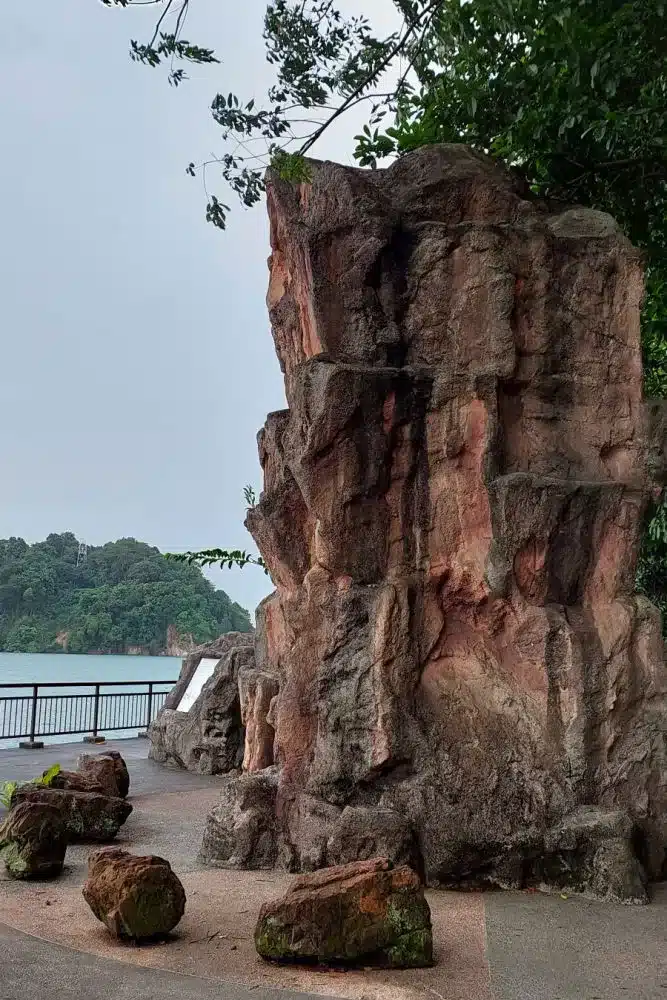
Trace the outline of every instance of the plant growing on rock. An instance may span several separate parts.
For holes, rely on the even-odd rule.
[[[0,787],[0,802],[4,807],[10,809],[13,797],[18,788],[24,785],[31,785],[41,787],[50,787],[54,779],[61,771],[61,764],[55,763],[40,776],[22,784],[16,781],[5,781]]]

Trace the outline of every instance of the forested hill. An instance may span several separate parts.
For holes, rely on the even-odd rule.
[[[0,540],[0,650],[15,652],[52,652],[65,649],[75,653],[98,652],[123,653],[132,651],[159,654],[167,651],[167,631],[202,643],[230,630],[249,631],[252,626],[247,612],[206,579],[199,568],[164,558],[158,549],[129,537],[88,549],[84,559],[78,558],[79,542],[70,532],[49,535],[45,541],[30,545],[16,537]]]

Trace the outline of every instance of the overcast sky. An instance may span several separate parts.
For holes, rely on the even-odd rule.
[[[226,234],[204,222],[205,197],[199,180],[186,177],[184,166],[221,150],[218,129],[207,110],[217,89],[262,98],[271,77],[260,35],[266,0],[223,3],[218,0],[194,0],[186,37],[216,49],[223,66],[192,69],[190,80],[177,89],[168,86],[165,73],[133,64],[127,55],[130,37],[146,38],[155,9],[109,10],[95,0],[23,0],[6,6],[0,38],[0,104],[2,229],[0,260],[3,345],[0,367],[1,472],[0,537],[19,535],[32,542],[68,529],[92,545],[130,535],[169,551],[212,546],[255,548],[244,527],[243,485],[262,487],[255,438],[267,412],[284,406],[282,381],[270,336],[264,301],[267,281],[268,229],[263,205],[249,212],[234,206]],[[259,569],[249,568],[215,575],[215,581],[244,606],[253,608],[271,586]],[[350,162],[352,122],[315,150],[316,154]],[[393,25],[391,0],[373,0],[363,5],[376,24]]]

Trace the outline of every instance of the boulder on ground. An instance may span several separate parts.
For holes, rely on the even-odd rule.
[[[432,964],[432,934],[430,913],[419,878],[408,866],[392,867],[387,859],[378,858],[325,869],[297,878],[283,897],[262,906],[255,932],[255,947],[262,957],[276,961],[363,962],[398,968],[422,967]]]
[[[58,774],[54,776],[46,787],[72,791],[90,792],[98,794],[106,794],[104,787],[91,775],[81,773],[77,771],[61,770]]]
[[[61,811],[53,805],[45,802],[21,802],[12,808],[0,828],[0,853],[8,873],[15,878],[27,879],[46,878],[59,875],[63,867],[68,840],[67,824]]]
[[[582,806],[549,831],[545,839],[544,851],[538,862],[532,866],[532,875],[548,886],[561,888],[606,901],[633,904],[648,903],[645,872],[635,853],[634,845],[635,827],[629,815],[619,810],[603,810],[594,806]]]
[[[184,913],[186,898],[182,884],[166,860],[155,856],[136,856],[115,847],[94,852],[90,855],[88,879],[83,888],[83,896],[97,918],[107,927],[111,934],[120,939],[145,940],[166,935],[177,925]]]
[[[278,781],[278,771],[275,766],[256,773],[239,775],[234,773],[221,778],[221,796],[219,802],[207,816],[199,859],[204,863],[224,868],[249,869],[273,868],[277,859],[277,842],[275,804]]]
[[[113,839],[132,812],[132,806],[123,799],[90,792],[25,785],[18,788],[14,794],[11,804],[16,805],[22,802],[45,803],[57,809],[63,817],[71,840],[90,841],[108,841]]]
[[[82,776],[91,780],[102,786],[104,794],[126,798],[129,792],[130,780],[127,766],[121,754],[114,750],[108,750],[101,753],[93,754],[81,754],[77,761],[78,771]]]

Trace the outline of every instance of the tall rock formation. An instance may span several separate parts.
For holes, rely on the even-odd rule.
[[[639,321],[643,284],[640,256],[610,217],[598,211],[549,205],[529,197],[499,166],[460,145],[422,149],[377,172],[313,162],[311,183],[293,186],[270,175],[268,189],[272,249],[268,305],[290,409],[270,414],[258,440],[265,489],[247,521],[277,589],[259,608],[253,681],[247,684],[245,775],[228,777],[224,803],[210,819],[203,853],[218,863],[254,864],[254,836],[262,859],[276,857],[294,871],[385,853],[419,865],[430,883],[562,884],[568,865],[597,895],[639,897],[637,856],[652,878],[664,873],[667,842],[667,682],[658,612],[632,589],[642,520],[664,464],[662,439],[650,450],[650,427],[665,428],[662,412],[643,405]],[[216,826],[225,825],[226,855],[212,856]]]

